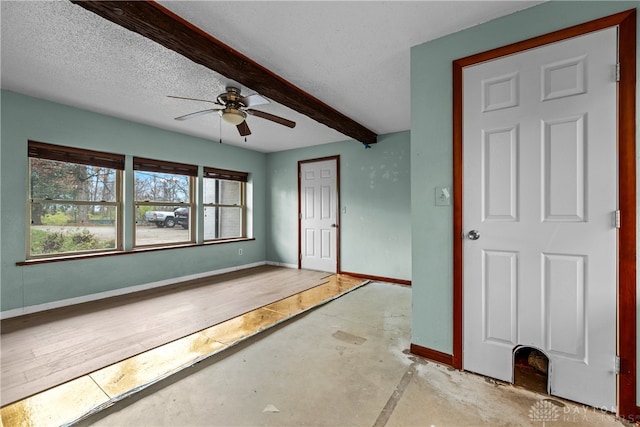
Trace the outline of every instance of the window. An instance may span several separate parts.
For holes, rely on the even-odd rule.
[[[131,198],[124,199],[123,179],[125,175],[125,155],[114,154],[29,141],[28,146],[29,172],[27,259],[62,258],[78,255],[123,251],[125,242],[133,242],[133,248],[144,248],[196,244],[195,230],[196,218],[203,221],[203,241],[221,241],[246,238],[246,187],[249,173],[204,167],[202,180],[203,200],[196,210],[195,188],[199,166],[134,157],[132,169],[134,186]],[[122,224],[123,213],[133,213],[135,220],[132,235]]]
[[[28,202],[29,228],[27,250],[27,258],[34,258],[120,249],[121,172],[124,168],[124,156],[29,141],[28,146],[29,168],[29,193]]]
[[[193,206],[193,194],[194,178],[197,174],[197,166],[139,158],[134,158],[135,196],[136,223],[135,232],[135,246],[145,246],[189,243],[194,241],[191,213]]]
[[[246,199],[245,190],[248,174],[243,172],[237,172],[205,167],[203,181],[204,229],[204,241],[223,239],[246,237],[245,216],[246,211],[245,204]]]

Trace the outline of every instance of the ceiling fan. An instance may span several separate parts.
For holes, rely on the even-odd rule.
[[[227,122],[236,126],[241,136],[249,136],[251,132],[246,122],[247,114],[266,119],[290,128],[294,128],[296,123],[287,119],[272,114],[257,110],[252,109],[252,107],[269,103],[267,99],[258,94],[246,96],[242,96],[240,89],[233,87],[227,87],[225,92],[217,96],[217,100],[215,101],[175,96],[167,96],[172,98],[208,102],[215,104],[214,108],[204,110],[177,117],[174,119],[181,121],[189,119],[214,112],[216,112]]]

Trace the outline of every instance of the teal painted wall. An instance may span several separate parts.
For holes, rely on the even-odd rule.
[[[269,216],[268,220],[267,259],[274,262],[297,265],[297,211],[298,207],[297,188],[297,161],[340,155],[341,227],[340,246],[341,270],[346,271],[403,280],[411,280],[410,168],[410,131],[379,136],[379,143],[366,150],[361,144],[352,140],[307,148],[267,154],[268,195],[267,200]]]
[[[366,151],[360,143],[350,141],[285,152],[266,154],[224,145],[34,98],[9,91],[2,91],[0,166],[0,191],[2,206],[0,213],[0,307],[3,311],[58,301],[193,274],[265,261],[297,264],[297,160],[336,155],[341,155],[342,206],[348,209],[341,219],[341,267],[347,271],[406,280],[411,280],[410,175],[410,135],[408,131],[381,136],[380,143]],[[27,172],[27,143],[29,139],[74,147],[202,165],[249,171],[252,190],[253,241],[148,252],[119,256],[23,266],[15,265],[25,259]],[[237,255],[241,246],[244,255]]]
[[[414,47],[411,51],[411,159],[412,235],[413,320],[412,343],[450,354],[452,350],[452,209],[436,207],[433,202],[433,187],[441,185],[452,185],[452,95],[451,64],[453,60],[633,8],[638,8],[638,1],[582,2],[566,1],[560,2],[553,1]]]
[[[122,120],[26,96],[11,91],[2,91],[0,167],[2,208],[0,212],[0,289],[1,307],[3,311],[128,287],[176,277],[265,261],[266,217],[266,158],[265,154],[213,142]],[[27,139],[50,143],[116,153],[250,172],[250,184],[253,190],[252,210],[254,241],[157,251],[127,255],[24,266],[16,266],[16,262],[25,261],[27,170]],[[238,248],[243,248],[243,256],[238,255]]]

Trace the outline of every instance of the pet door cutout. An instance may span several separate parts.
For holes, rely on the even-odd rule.
[[[514,350],[514,385],[522,387],[535,392],[548,394],[548,383],[549,361],[548,357],[542,352],[534,348],[528,347],[519,347]]]

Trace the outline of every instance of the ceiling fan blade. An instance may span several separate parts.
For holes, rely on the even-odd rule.
[[[196,112],[177,117],[176,116],[175,120],[181,121],[189,119],[203,115],[218,111],[218,109],[213,108],[215,109],[209,109]]]
[[[268,104],[270,101],[267,99],[258,94],[254,94],[242,98],[241,101],[248,108],[260,105]]]
[[[177,99],[190,100],[195,101],[208,102],[216,104],[220,105],[219,104],[217,101],[200,99],[194,98],[185,97],[175,96],[168,95],[167,97]]]
[[[245,121],[244,121],[236,126],[241,136],[246,136],[251,135],[251,132],[245,119]]]
[[[287,119],[268,113],[258,110],[248,109],[244,110],[249,114],[265,119],[266,119],[290,128],[294,128],[296,125],[296,123]]]

